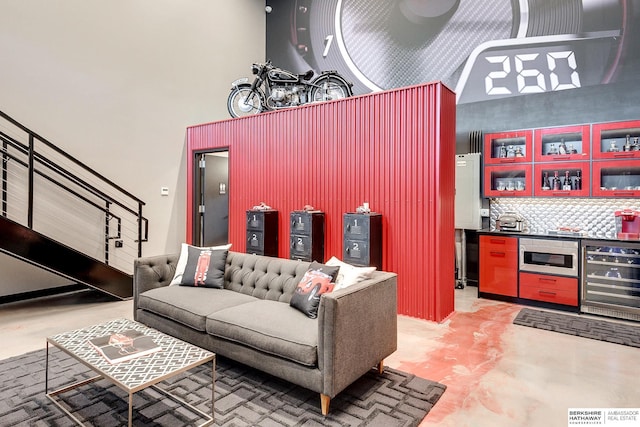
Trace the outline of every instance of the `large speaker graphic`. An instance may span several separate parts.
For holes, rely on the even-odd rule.
[[[484,101],[530,94],[552,92],[638,79],[640,41],[635,26],[640,13],[640,0],[324,0],[266,0],[273,10],[267,19],[268,36],[281,31],[281,37],[274,36],[271,41],[276,44],[287,38],[289,49],[268,44],[267,54],[275,63],[290,68],[338,71],[353,82],[356,94],[440,80],[456,91],[458,104]]]

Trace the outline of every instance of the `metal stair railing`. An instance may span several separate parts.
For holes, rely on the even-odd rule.
[[[133,259],[142,256],[142,243],[148,241],[148,221],[143,215],[144,202],[90,167],[71,156],[47,140],[0,111],[0,136],[2,163],[2,179],[0,215],[41,234],[87,256],[128,274],[133,272]]]

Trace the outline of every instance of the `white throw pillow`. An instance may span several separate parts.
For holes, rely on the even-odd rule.
[[[188,260],[188,249],[191,245],[183,243],[181,247],[181,250],[178,262],[177,261],[176,269],[175,273],[170,285],[181,285],[183,276]],[[231,243],[226,245],[223,245],[211,247],[208,247],[208,249],[213,250],[228,250],[232,247]]]
[[[342,289],[367,279],[370,278],[373,273],[376,269],[376,267],[357,267],[344,262],[334,256],[325,263],[327,266],[339,266],[340,268],[337,278],[336,278],[334,290]]]

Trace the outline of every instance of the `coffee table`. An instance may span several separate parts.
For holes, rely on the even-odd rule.
[[[128,393],[128,425],[132,426],[133,394],[149,386],[207,420],[201,426],[212,425],[214,417],[215,354],[160,332],[134,321],[126,319],[118,319],[112,321],[48,337],[46,343],[45,395],[80,426],[84,424],[59,400],[58,395],[101,379],[109,380],[118,387]],[[155,384],[207,362],[212,362],[211,414],[207,414],[160,387]],[[150,354],[114,364],[110,363],[98,350],[88,342],[92,339],[129,329],[135,329],[152,338],[154,342],[160,346],[160,350]],[[49,348],[51,344],[68,354],[97,373],[98,375],[49,392]]]

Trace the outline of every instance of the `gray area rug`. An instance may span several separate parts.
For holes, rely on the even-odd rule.
[[[636,326],[582,317],[583,316],[565,314],[525,308],[519,312],[513,322],[514,324],[531,327],[603,341],[634,347],[640,347],[640,325]]]
[[[444,385],[389,368],[381,375],[370,371],[331,401],[330,413],[326,418],[321,415],[318,394],[223,358],[218,358],[216,370],[215,405],[215,425],[222,426],[417,426],[446,390]],[[0,361],[0,426],[71,426],[75,424],[46,397],[44,389],[45,351],[40,350]],[[104,379],[61,395],[64,402],[73,409],[74,415],[91,425],[109,427],[127,424],[128,398],[126,393]],[[146,389],[134,395],[134,426],[168,426],[199,425],[204,421],[152,389]],[[206,364],[160,384],[204,412],[210,412],[211,382],[211,364]],[[90,370],[62,352],[51,348],[49,359],[49,391],[94,375]]]

